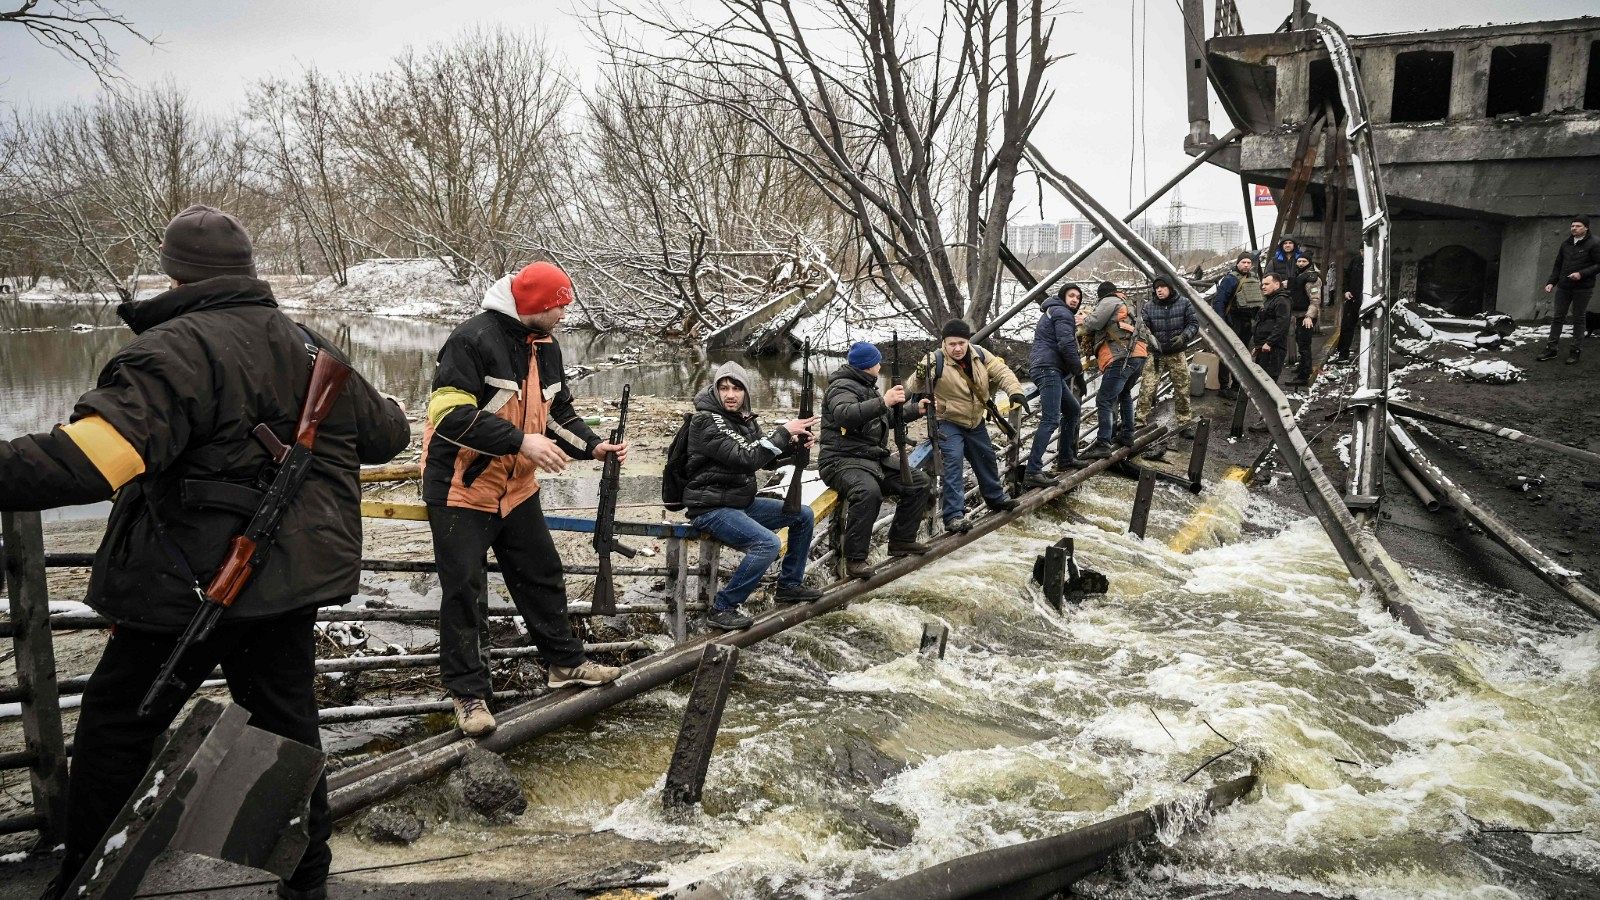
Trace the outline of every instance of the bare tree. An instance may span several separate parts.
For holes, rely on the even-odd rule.
[[[932,331],[946,317],[968,315],[981,322],[988,315],[998,267],[998,251],[1023,145],[1048,100],[1040,93],[1044,71],[1056,60],[1048,54],[1052,28],[1045,22],[1046,0],[947,0],[929,22],[902,13],[894,0],[718,0],[716,18],[701,17],[661,1],[642,8],[612,3],[602,9],[596,29],[629,64],[650,72],[674,71],[687,81],[680,88],[697,102],[721,106],[760,128],[790,163],[851,221],[863,244],[868,270],[892,302]],[[950,190],[958,172],[965,182]]]
[[[720,106],[697,102],[681,89],[688,78],[674,73],[649,73],[612,59],[586,100],[585,177],[581,179],[581,230],[553,241],[550,253],[577,263],[575,270],[592,285],[585,307],[591,318],[690,334],[718,327],[730,315],[786,291],[811,287],[829,276],[824,273],[843,241],[842,217],[808,180],[783,159],[779,149],[760,128]]]
[[[498,278],[524,257],[539,233],[556,228],[570,212],[562,193],[572,163],[574,139],[563,120],[571,92],[545,41],[529,35],[499,29],[470,32],[453,43],[402,53],[389,71],[345,85],[341,107],[347,123],[344,136],[364,218],[389,237],[445,259],[460,277]]]
[[[114,12],[101,0],[20,0],[20,4],[9,10],[0,10],[0,24],[13,24],[22,26],[36,42],[87,68],[104,84],[118,76],[119,53],[112,44],[112,35],[122,35],[153,46],[156,42],[136,28],[126,16]]]
[[[182,209],[197,201],[237,210],[246,196],[244,136],[232,121],[217,121],[195,112],[185,95],[172,85],[108,95],[90,106],[69,107],[55,112],[15,118],[2,137],[12,152],[0,151],[9,168],[4,174],[33,226],[33,234],[59,275],[77,290],[113,290],[125,300],[133,297],[139,273],[155,269],[154,256],[167,222]]]

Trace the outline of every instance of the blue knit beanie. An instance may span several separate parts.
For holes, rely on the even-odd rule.
[[[857,369],[864,370],[881,363],[882,355],[876,346],[868,342],[863,341],[852,344],[847,356],[847,363]]]

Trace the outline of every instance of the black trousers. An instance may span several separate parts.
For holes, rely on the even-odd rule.
[[[1586,325],[1586,311],[1593,293],[1593,288],[1580,288],[1558,283],[1553,292],[1554,302],[1549,341],[1552,345],[1559,341],[1564,324],[1570,317],[1572,336],[1577,341],[1584,336]]]
[[[1251,336],[1255,321],[1259,313],[1259,308],[1243,308],[1235,307],[1228,313],[1228,323],[1241,342],[1248,348],[1250,344]],[[1235,379],[1227,368],[1223,367],[1219,374],[1219,384],[1226,389]]]
[[[64,889],[100,842],[145,773],[156,751],[156,743],[190,696],[173,691],[148,717],[137,716],[137,707],[179,638],[177,634],[160,634],[115,628],[84,691],[75,738],[68,789],[70,815],[60,885]],[[197,685],[220,663],[234,702],[250,712],[250,725],[320,749],[314,681],[314,609],[291,615],[239,624],[220,624],[207,641],[190,647],[176,671],[180,680]],[[325,779],[318,780],[306,819],[310,842],[289,884],[304,890],[324,883],[332,856],[327,842],[331,832]]]
[[[901,481],[897,462],[894,468],[881,468],[878,473],[859,466],[831,467],[823,476],[825,483],[839,494],[847,508],[843,545],[844,559],[851,561],[865,561],[869,553],[872,529],[885,494],[898,498],[889,533],[890,543],[909,543],[915,541],[918,525],[932,498],[928,481],[917,471],[911,470],[912,481],[909,485]]]
[[[1337,354],[1342,357],[1348,357],[1355,345],[1355,338],[1359,328],[1359,312],[1361,305],[1361,298],[1353,293],[1352,297],[1345,300],[1341,315],[1340,331],[1337,343]]]
[[[1310,328],[1303,326],[1304,316],[1297,314],[1294,324],[1294,338],[1298,355],[1296,366],[1296,377],[1301,380],[1309,381],[1311,376],[1313,357],[1313,340],[1316,334],[1315,322]]]
[[[1279,380],[1287,359],[1287,348],[1279,346],[1268,352],[1261,352],[1258,346],[1254,353],[1255,362],[1260,366],[1273,381]]]
[[[442,592],[440,627],[441,677],[452,696],[490,698],[489,670],[481,654],[480,637],[484,622],[478,601],[487,581],[486,553],[492,548],[500,566],[510,595],[546,665],[573,667],[585,660],[582,644],[567,618],[567,603],[562,566],[543,514],[538,492],[504,517],[489,512],[453,507],[431,506],[428,511]]]

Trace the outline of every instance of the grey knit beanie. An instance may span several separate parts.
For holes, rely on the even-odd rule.
[[[240,275],[255,277],[252,242],[246,230],[237,218],[209,206],[192,205],[174,217],[165,229],[159,252],[162,269],[176,281],[187,284],[225,275]]]

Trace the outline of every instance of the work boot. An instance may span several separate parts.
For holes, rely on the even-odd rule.
[[[598,686],[614,682],[622,673],[622,668],[604,665],[587,659],[573,667],[551,666],[548,673],[548,687],[555,689],[571,686]]]
[[[1010,498],[1006,498],[996,501],[985,498],[985,504],[988,509],[994,512],[1007,512],[1015,510],[1018,505],[1018,501]]]
[[[1112,445],[1099,441],[1097,441],[1080,454],[1080,458],[1086,460],[1095,460],[1107,458],[1114,452]]]
[[[753,624],[753,619],[736,607],[730,608],[721,608],[713,607],[708,613],[706,619],[711,626],[725,631],[735,631],[747,629]]]
[[[1535,360],[1540,362],[1552,360],[1558,356],[1558,343],[1549,343],[1544,352],[1539,355]]]
[[[277,886],[276,896],[282,900],[326,900],[328,895],[325,885],[321,885],[311,888],[295,888],[280,880]]]
[[[1057,486],[1057,480],[1041,472],[1031,471],[1025,474],[1024,479],[1024,485],[1030,488],[1051,488]]]
[[[1054,466],[1054,470],[1058,476],[1069,472],[1070,471],[1084,468],[1089,464],[1087,460],[1074,456],[1063,459],[1058,457]]]
[[[780,603],[793,603],[812,602],[822,598],[823,591],[801,585],[788,586],[779,585],[775,594],[776,601]]]
[[[874,567],[865,560],[847,560],[845,568],[845,574],[847,578],[865,580],[871,578],[875,572]]]
[[[1563,364],[1572,365],[1580,362],[1580,347],[1575,342]]]
[[[952,519],[948,519],[944,521],[944,528],[947,533],[954,534],[967,534],[971,529],[971,524],[963,517],[959,517]]]
[[[1239,390],[1236,386],[1230,385],[1219,390],[1219,394],[1224,398],[1229,400],[1233,400],[1237,399]]]
[[[890,541],[887,547],[888,554],[892,557],[902,557],[914,555],[923,555],[931,551],[931,546],[914,541],[902,542]]]
[[[468,737],[481,737],[492,733],[498,726],[484,699],[474,697],[453,697],[452,700],[457,727]]]

